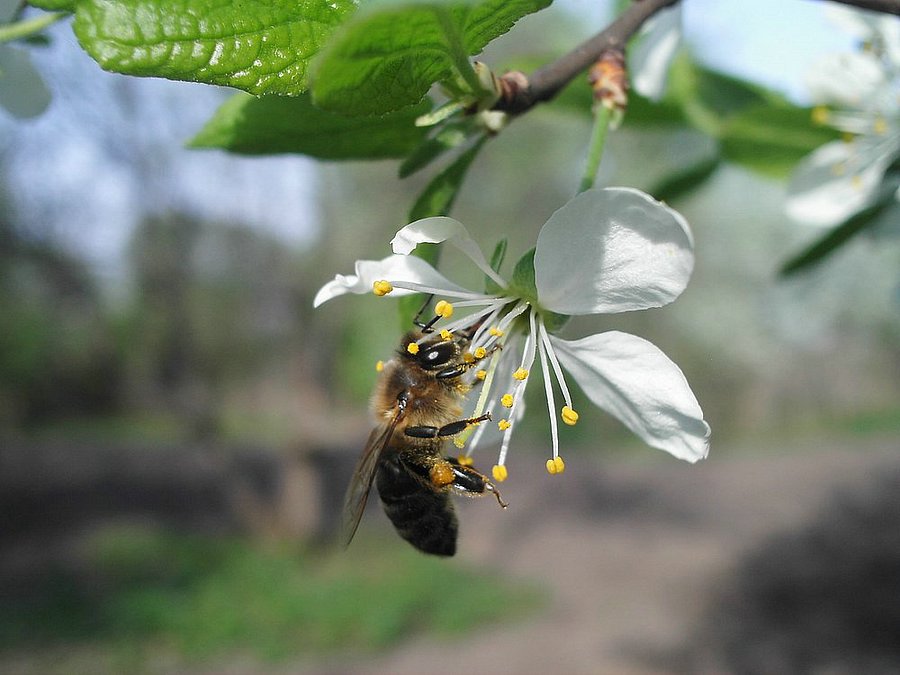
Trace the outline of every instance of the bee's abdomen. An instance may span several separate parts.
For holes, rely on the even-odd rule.
[[[449,494],[436,492],[425,485],[402,466],[396,453],[382,458],[376,476],[376,484],[384,510],[400,535],[415,547],[426,553],[442,556],[451,556],[455,554],[458,529],[458,522]]]

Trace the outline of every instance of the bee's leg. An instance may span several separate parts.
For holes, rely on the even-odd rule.
[[[490,411],[478,417],[455,421],[440,427],[432,426],[408,426],[404,431],[405,435],[416,438],[438,438],[452,436],[459,434],[469,426],[492,419]]]
[[[468,496],[480,496],[487,492],[493,493],[502,508],[507,508],[508,504],[504,502],[499,491],[493,483],[487,477],[476,470],[470,467],[462,465],[452,458],[447,459],[454,473],[454,478],[450,487],[455,491]]]
[[[432,332],[432,327],[440,317],[440,316],[435,317],[428,325],[421,322],[421,316],[429,306],[435,294],[429,294],[421,307],[413,318],[413,324],[423,330],[423,333],[427,333]]]

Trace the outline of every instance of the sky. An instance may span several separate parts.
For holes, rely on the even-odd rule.
[[[118,76],[102,72],[77,45],[68,22],[54,26],[51,47],[33,51],[33,59],[55,97],[48,111],[36,120],[14,122],[0,111],[0,150],[19,210],[31,219],[25,226],[41,229],[85,257],[101,275],[115,277],[121,273],[122,253],[143,206],[161,204],[209,218],[240,220],[269,232],[292,245],[302,246],[313,240],[318,229],[315,196],[317,175],[313,163],[303,157],[244,158],[213,151],[181,151],[182,144],[191,137],[225,98],[228,92],[202,85]],[[823,3],[806,0],[684,0],[686,40],[700,58],[711,65],[764,83],[804,101],[803,75],[818,55],[849,45],[851,41],[822,16]],[[590,0],[558,0],[550,11],[578,13],[586,27],[600,29],[609,18],[609,4]],[[121,155],[126,146],[145,164],[145,172],[136,178],[122,166],[136,158]],[[155,156],[161,141],[172,148],[169,158]],[[129,124],[129,110],[138,112],[139,125]]]

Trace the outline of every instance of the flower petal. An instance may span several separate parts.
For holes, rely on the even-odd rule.
[[[614,331],[594,335],[575,341],[567,341],[551,336],[551,341],[560,361],[594,404],[611,413],[651,446],[664,450],[678,458],[694,462],[708,455],[710,430],[700,407],[680,369],[652,343],[632,335]]]
[[[467,292],[466,290],[449,281],[424,260],[415,256],[393,255],[378,261],[360,260],[355,263],[355,275],[336,275],[334,279],[323,286],[316,294],[313,305],[316,307],[333,298],[347,293],[358,294],[372,293],[374,281],[383,279],[395,282],[403,282],[414,283],[455,292]],[[397,288],[391,294],[398,296],[411,294],[415,291]]]
[[[885,146],[872,137],[861,137],[850,143],[835,140],[820,147],[799,164],[790,181],[786,203],[786,210],[789,216],[798,221],[820,226],[832,226],[843,222],[855,214],[874,204],[880,197],[880,187],[886,171],[892,159],[892,153],[885,154]]]
[[[396,254],[407,255],[421,243],[438,243],[447,242],[456,246],[464,253],[486,274],[504,288],[507,283],[491,268],[478,245],[471,237],[463,224],[449,217],[437,216],[418,220],[402,228],[391,241],[392,249]]]
[[[859,109],[869,109],[876,102],[878,92],[887,86],[886,74],[882,63],[878,57],[868,52],[851,52],[849,53],[834,53],[826,55],[815,64],[806,77],[807,85],[814,100],[820,103]]]
[[[540,305],[552,311],[569,315],[622,312],[662,306],[674,300],[686,287],[694,265],[693,243],[688,224],[680,214],[641,191],[629,188],[605,188],[589,190],[580,194],[554,213],[540,231],[534,259],[535,279]]]
[[[636,91],[642,95],[655,101],[659,100],[665,92],[668,70],[682,39],[682,9],[680,4],[660,11],[647,25],[646,33],[635,46],[629,56],[629,63],[632,74],[632,82]]]

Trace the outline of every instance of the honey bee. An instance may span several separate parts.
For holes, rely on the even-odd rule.
[[[374,480],[386,514],[400,535],[420,551],[439,556],[453,556],[456,549],[458,522],[450,493],[476,497],[492,492],[503,509],[507,506],[496,487],[486,476],[454,459],[442,455],[446,440],[471,426],[491,419],[490,413],[462,420],[462,404],[469,389],[464,376],[478,360],[463,357],[471,335],[456,335],[447,339],[431,331],[433,321],[405,334],[395,357],[384,365],[372,397],[372,410],[380,423],[371,433],[356,467],[345,497],[343,513],[343,539],[346,547],[357,530]]]

